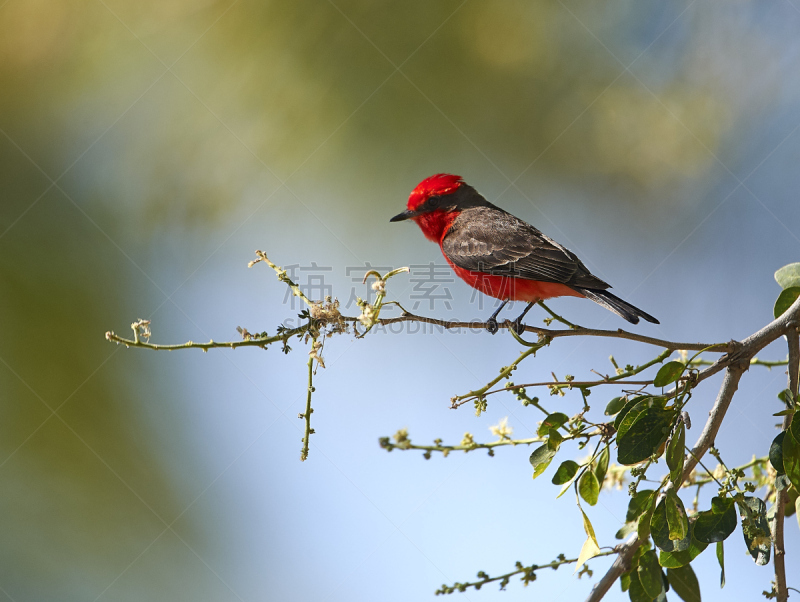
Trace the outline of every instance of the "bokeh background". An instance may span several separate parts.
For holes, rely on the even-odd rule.
[[[414,442],[459,442],[466,430],[491,441],[488,428],[506,416],[517,437],[532,436],[540,415],[511,398],[492,397],[487,414],[449,410],[449,398],[488,381],[519,352],[508,334],[406,333],[329,339],[317,380],[310,460],[299,463],[307,349],[298,341],[288,356],[278,349],[167,353],[125,349],[104,341],[107,329],[124,335],[135,318],[152,319],[154,343],[237,339],[236,326],[270,331],[299,312],[267,266],[246,267],[258,247],[283,266],[295,265],[301,284],[321,276],[352,316],[364,266],[442,265],[439,251],[411,224],[389,224],[419,180],[436,172],[460,173],[490,199],[569,246],[621,296],[659,317],[661,326],[639,325],[636,331],[675,340],[712,342],[744,337],[768,322],[778,290],[772,272],[800,257],[800,134],[800,7],[794,2],[522,2],[219,1],[5,0],[0,9],[0,592],[7,600],[428,600],[439,585],[509,571],[515,562],[545,563],[561,552],[576,556],[585,537],[576,507],[544,478],[531,482],[528,447],[423,459],[418,452],[384,452],[376,441],[406,426]],[[755,368],[746,376],[717,442],[728,463],[740,464],[769,449],[786,373]],[[622,342],[559,340],[516,373],[516,382],[610,370],[609,353],[625,364],[646,360],[658,351]],[[705,600],[756,599],[769,585],[773,569],[752,564],[737,530],[727,545],[728,586],[720,592],[716,559],[707,551],[696,563]],[[444,272],[433,308],[407,275],[391,280],[389,296],[436,317],[486,318],[491,306]],[[537,583],[454,595],[464,600],[583,599],[591,583],[564,570],[542,573]],[[608,492],[590,512],[602,544],[611,544],[628,502],[624,492]],[[586,326],[616,328],[628,325],[596,305],[572,299],[553,302],[554,308]],[[716,393],[717,380],[705,384],[692,401],[693,441]],[[798,564],[800,545],[796,521],[788,519],[789,568]],[[549,407],[573,414],[581,402],[576,395],[546,400]],[[786,350],[776,342],[762,357],[781,360]],[[593,395],[598,414],[614,392]],[[609,560],[590,562],[598,578]],[[608,599],[628,599],[615,585]],[[563,459],[583,455],[565,445]]]

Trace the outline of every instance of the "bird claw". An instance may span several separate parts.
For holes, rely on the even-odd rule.
[[[493,335],[497,333],[499,329],[498,323],[497,323],[496,319],[492,318],[490,318],[487,322],[486,327],[487,331],[491,334]]]
[[[526,327],[519,319],[515,321],[514,321],[512,325],[512,328],[517,335],[520,336],[525,332]]]

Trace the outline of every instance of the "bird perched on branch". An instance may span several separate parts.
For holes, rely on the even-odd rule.
[[[515,330],[521,333],[523,317],[536,302],[553,297],[568,296],[588,298],[636,325],[640,317],[658,325],[658,320],[609,292],[610,285],[593,275],[576,255],[532,226],[489,202],[458,175],[438,174],[421,181],[409,196],[407,210],[389,220],[395,222],[410,219],[417,223],[426,238],[438,243],[445,258],[457,275],[472,287],[503,302],[489,319],[487,329],[494,334],[498,329],[496,317],[508,301],[527,301],[528,305],[515,322]]]

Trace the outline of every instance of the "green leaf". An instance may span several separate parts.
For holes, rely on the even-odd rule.
[[[800,287],[800,262],[786,265],[775,272],[774,277],[776,281],[781,287],[783,289],[787,289],[793,287]]]
[[[681,421],[669,442],[666,452],[666,461],[670,471],[670,476],[672,481],[677,483],[683,472],[685,455],[684,456],[685,442],[685,424]]]
[[[661,570],[656,553],[652,550],[647,550],[640,558],[637,572],[639,580],[645,592],[651,600],[659,596],[662,591],[664,586],[661,574]]]
[[[576,563],[574,573],[584,564],[599,553],[600,549],[596,542],[589,537],[586,540],[583,545]]]
[[[721,542],[717,542],[716,549],[716,554],[721,571],[720,580],[720,588],[724,588],[725,584],[725,579],[724,556],[724,542],[720,541]]]
[[[609,447],[610,446],[606,446],[601,452],[598,458],[596,466],[594,471],[598,481],[601,486],[607,472],[610,458]]]
[[[774,317],[777,318],[781,316],[795,301],[800,295],[800,287],[795,286],[782,290],[775,303],[774,308]]]
[[[651,534],[656,545],[661,549],[668,552],[682,551],[688,549],[691,542],[689,533],[682,539],[678,540],[672,539],[671,527],[668,517],[668,508],[672,505],[670,512],[674,522],[678,523],[675,513],[674,502],[668,502],[668,496],[665,496],[656,507],[653,513],[650,525],[651,529]]]
[[[653,598],[649,596],[642,585],[638,575],[638,568],[636,572],[631,571],[630,585],[628,591],[630,602],[653,602]]]
[[[538,432],[539,436],[546,436],[551,428],[556,430],[569,421],[569,417],[565,414],[560,412],[556,412],[548,415],[539,427]]]
[[[552,479],[552,483],[556,485],[562,485],[569,482],[575,475],[579,469],[579,465],[575,462],[571,460],[566,460],[560,464]]]
[[[742,525],[743,534],[748,551],[758,565],[766,565],[769,561],[772,542],[769,526],[766,516],[766,503],[758,497],[744,496],[744,503],[738,503]]]
[[[783,410],[782,410],[773,414],[773,416],[778,417],[796,414],[796,410],[793,408],[788,408]]]
[[[689,527],[687,515],[682,501],[673,490],[670,490],[665,498],[666,502],[666,512],[669,529],[669,538],[674,541],[681,541],[687,538],[689,531]]]
[[[624,397],[615,397],[608,403],[604,412],[606,416],[611,416],[616,414],[622,410],[628,399]]]
[[[678,380],[686,366],[682,362],[676,361],[671,361],[662,366],[659,370],[653,382],[653,386],[658,387],[664,387]]]
[[[581,496],[589,505],[594,506],[598,500],[600,488],[597,478],[591,470],[586,470],[579,481],[578,489]]]
[[[690,521],[690,543],[687,549],[680,551],[667,552],[661,551],[659,557],[660,564],[664,568],[678,568],[688,564],[707,548],[708,544],[698,541],[694,536],[694,524]]]
[[[800,420],[794,418],[789,428],[786,432],[781,444],[781,453],[783,468],[785,473],[796,490],[800,491]]]
[[[652,506],[655,491],[651,490],[639,490],[630,498],[626,516],[626,522],[631,522],[637,519],[645,511]]]
[[[581,508],[581,512],[583,520],[584,529],[587,535],[587,539],[584,543],[575,566],[575,573],[587,561],[598,554],[600,550],[593,527],[588,517]]]
[[[779,400],[786,404],[787,408],[793,408],[795,405],[795,398],[792,394],[791,390],[787,388],[781,391],[777,396]]]
[[[547,443],[550,448],[554,451],[558,451],[562,442],[563,442],[563,438],[559,432],[554,428],[550,428],[548,432],[548,436]]]
[[[549,465],[556,453],[547,443],[545,443],[533,451],[529,460],[534,469],[533,478],[535,479],[543,473]]]
[[[698,517],[694,525],[694,535],[697,540],[707,543],[713,543],[723,541],[735,530],[737,522],[734,500],[730,498],[714,497],[712,500],[712,506],[710,510],[699,513]]]
[[[769,459],[771,464],[778,474],[785,474],[783,458],[783,442],[787,432],[783,431],[776,436],[771,445],[769,451]]]
[[[679,568],[671,568],[667,570],[667,577],[672,588],[679,597],[686,602],[701,602],[701,597],[699,583],[691,565],[687,564]]]
[[[594,542],[595,546],[599,545],[596,538],[595,532],[593,526],[585,512],[580,508],[582,516],[584,529],[586,534],[588,538]]]
[[[623,592],[628,591],[631,581],[631,576],[630,572],[626,572],[621,575],[620,580],[620,585]]]
[[[625,431],[620,430],[617,435],[618,451],[618,463],[626,465],[632,465],[647,459],[657,451],[666,438],[674,416],[674,412],[656,406],[647,408],[637,415],[632,425]],[[636,408],[628,414],[634,414]]]
[[[637,528],[637,524],[634,522],[626,522],[615,534],[615,538],[619,540],[625,539],[629,535],[634,532]],[[793,504],[791,508],[794,508]]]
[[[627,401],[623,407],[619,412],[616,417],[614,422],[614,426],[617,431],[619,431],[622,421],[629,412],[637,405],[644,400],[650,399],[652,396],[644,395],[635,397],[629,401]]]
[[[795,511],[797,518],[798,524],[800,527],[800,497],[797,497],[795,501]]]
[[[795,514],[796,509],[795,505],[798,498],[798,494],[797,490],[790,486],[788,490],[785,508],[785,517],[790,517]]]
[[[646,541],[649,539],[651,532],[651,525],[655,510],[655,504],[656,496],[654,495],[649,498],[649,502],[644,511],[640,516],[637,527],[637,532],[638,538],[642,541]]]

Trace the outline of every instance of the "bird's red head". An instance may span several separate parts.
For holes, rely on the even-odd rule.
[[[425,179],[417,185],[415,189],[410,194],[407,206],[409,211],[416,211],[425,201],[434,196],[443,196],[452,193],[462,185],[463,181],[460,176],[449,174],[436,174]]]
[[[427,178],[418,184],[410,194],[406,211],[394,217],[390,221],[399,221],[411,219],[417,223],[427,238],[436,242],[440,242],[443,235],[456,215],[452,213],[452,203],[442,202],[447,197],[457,191],[464,183],[460,176],[449,174],[437,174]]]

